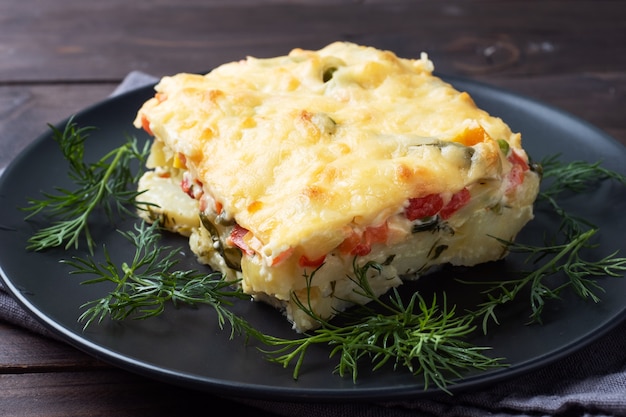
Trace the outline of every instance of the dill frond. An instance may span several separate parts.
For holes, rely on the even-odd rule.
[[[39,214],[44,214],[53,220],[51,225],[38,230],[28,239],[27,250],[41,251],[52,247],[77,248],[83,236],[92,254],[95,242],[90,232],[89,223],[90,218],[96,209],[102,209],[110,220],[115,215],[125,215],[132,214],[132,208],[137,206],[136,198],[141,193],[136,190],[136,184],[142,173],[141,169],[134,175],[131,168],[131,162],[138,161],[140,166],[144,166],[149,150],[148,142],[143,148],[139,148],[136,138],[129,138],[127,142],[108,153],[94,163],[84,163],[85,143],[94,127],[79,127],[70,119],[62,131],[51,125],[53,136],[69,165],[68,175],[77,188],[73,189],[55,187],[56,193],[43,192],[43,199],[28,199],[28,205],[22,210],[30,212],[25,219],[30,219]]]

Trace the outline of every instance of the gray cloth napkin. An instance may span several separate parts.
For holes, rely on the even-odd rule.
[[[567,357],[538,370],[477,391],[458,393],[452,396],[444,393],[434,395],[424,399],[381,402],[337,403],[315,403],[281,402],[250,399],[234,399],[240,402],[281,416],[316,417],[335,417],[344,416],[367,417],[381,416],[392,417],[417,416],[442,417],[457,417],[490,416],[494,417],[547,416],[626,416],[626,322],[622,322],[606,335]],[[16,324],[43,335],[52,336],[49,332],[18,305],[4,289],[0,282],[0,319]],[[114,91],[113,95],[153,83],[157,79],[141,72],[131,72]]]

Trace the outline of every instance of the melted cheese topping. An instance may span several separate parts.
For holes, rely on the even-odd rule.
[[[293,50],[286,56],[267,59],[251,58],[223,65],[205,75],[179,74],[161,79],[154,95],[138,112],[135,124],[156,136],[148,166],[158,170],[143,177],[139,187],[162,208],[160,212],[143,212],[150,220],[162,214],[169,229],[190,236],[190,246],[199,259],[233,279],[240,278],[243,291],[283,308],[297,331],[315,327],[308,315],[296,308],[291,296],[310,300],[312,309],[322,317],[331,317],[352,302],[362,302],[351,279],[355,254],[361,265],[370,260],[383,264],[380,274],[368,277],[376,295],[400,284],[400,275],[421,273],[438,264],[472,265],[501,258],[506,252],[493,236],[511,240],[533,216],[532,205],[538,192],[539,176],[529,168],[528,158],[521,145],[521,137],[499,119],[478,108],[470,97],[432,74],[433,65],[424,54],[418,60],[402,59],[390,52],[338,41],[318,51]],[[303,278],[323,261],[312,284]],[[239,250],[239,259],[230,259],[229,250]],[[430,206],[440,208],[423,215]]]
[[[288,56],[269,59],[250,59],[224,65],[205,75],[180,74],[163,78],[156,88],[158,95],[144,105],[139,114],[148,120],[151,131],[175,151],[185,155],[187,166],[222,207],[244,228],[252,232],[258,252],[271,259],[289,248],[300,247],[311,257],[326,253],[344,240],[353,224],[370,225],[400,210],[408,198],[435,193],[455,192],[480,179],[501,177],[503,167],[496,139],[504,139],[519,150],[520,138],[502,121],[477,108],[468,94],[459,92],[432,74],[433,64],[424,56],[418,60],[399,59],[393,53],[347,43],[335,43],[317,52],[295,49]],[[484,129],[485,135],[472,145],[472,155],[465,150],[466,132],[477,127]],[[451,143],[460,146],[442,146]]]

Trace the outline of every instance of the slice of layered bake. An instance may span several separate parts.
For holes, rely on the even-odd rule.
[[[353,304],[367,301],[355,291],[354,270],[371,261],[381,264],[380,272],[370,268],[370,286],[379,295],[444,263],[469,266],[503,258],[507,253],[495,237],[511,241],[532,217],[540,177],[530,166],[519,133],[513,133],[504,121],[478,108],[467,93],[459,91],[432,74],[433,66],[425,54],[415,60],[396,57],[395,53],[339,41],[317,51],[294,49],[286,56],[260,59],[252,57],[220,66],[206,75],[182,74],[162,78],[156,87],[156,94],[140,108],[134,124],[154,136],[148,171],[140,181],[141,199],[159,205],[141,213],[149,221],[160,218],[168,229],[189,237],[190,246],[199,261],[239,282],[244,292],[281,309],[298,333],[317,327],[317,322],[296,306],[294,296],[326,320]]]

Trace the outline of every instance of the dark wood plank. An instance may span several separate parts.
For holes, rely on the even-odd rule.
[[[529,2],[524,0],[444,2],[421,1],[357,2],[295,4],[291,2],[205,2],[184,0],[173,4],[146,0],[94,2],[66,0],[62,3],[40,0],[33,3],[19,0],[4,0],[0,6],[0,55],[0,82],[13,83],[78,80],[85,81],[116,81],[132,70],[141,70],[160,75],[182,71],[203,72],[221,63],[252,55],[261,57],[284,54],[294,47],[317,48],[335,40],[347,40],[395,50],[401,56],[417,56],[422,51],[428,52],[442,72],[465,75],[504,74],[511,76],[551,75],[575,72],[622,71],[626,68],[624,45],[626,2],[605,0],[592,2],[573,1]]]
[[[64,371],[109,367],[102,362],[60,341],[39,335],[24,329],[0,321],[0,338],[2,342],[0,352],[0,374],[14,374]]]
[[[113,369],[102,369],[88,372],[57,372],[41,374],[0,374],[0,414],[4,416],[55,417],[82,416],[99,417],[135,417],[139,416],[162,417],[182,416],[189,417],[210,415],[226,409],[229,414],[262,417],[268,417],[273,415],[253,408],[237,401],[146,379],[140,376]]]
[[[251,408],[235,399],[220,397],[210,393],[197,391],[154,380],[112,367],[60,341],[38,335],[10,324],[0,322],[0,415],[16,417],[25,416],[114,416],[118,417],[147,415],[155,417],[181,415],[192,417],[206,415],[207,409],[224,408],[245,415],[252,413],[259,417],[270,417],[268,413]]]

